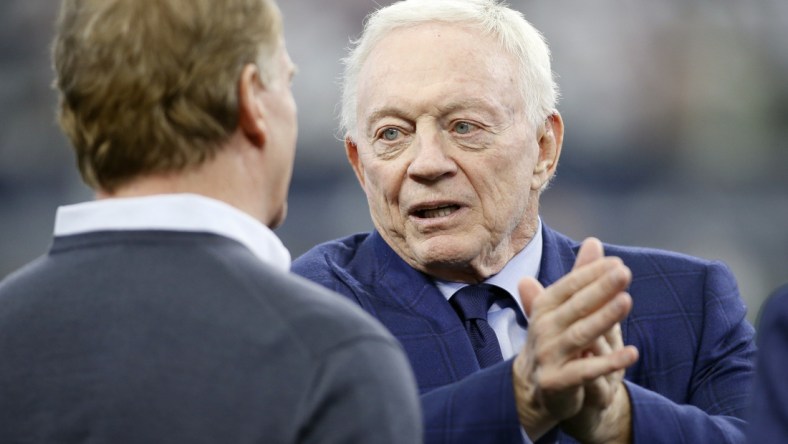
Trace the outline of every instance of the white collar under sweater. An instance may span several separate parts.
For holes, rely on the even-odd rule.
[[[196,194],[164,194],[142,197],[105,199],[58,207],[53,235],[63,236],[100,231],[155,230],[191,232],[206,232],[216,234],[235,240],[243,245],[264,262],[282,271],[289,272],[292,256],[273,231],[250,215],[224,202]]]

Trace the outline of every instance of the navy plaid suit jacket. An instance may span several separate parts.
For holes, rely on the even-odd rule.
[[[774,292],[762,306],[758,328],[758,342],[759,352],[757,364],[757,371],[752,399],[752,403],[749,438],[751,443],[788,443],[788,384],[786,380],[786,368],[788,368],[788,284]]]
[[[744,442],[744,415],[752,379],[754,353],[753,328],[745,319],[746,310],[731,272],[722,263],[706,261],[670,252],[605,245],[605,254],[619,257],[632,269],[633,279],[629,290],[634,302],[632,313],[621,323],[625,343],[637,346],[641,359],[626,372],[626,384],[632,402],[634,441],[653,443],[707,443]],[[377,232],[360,234],[316,246],[294,262],[292,271],[350,298],[383,323],[403,345],[413,367],[421,393],[427,443],[523,443],[513,393],[511,359],[480,371],[471,345],[460,320],[429,277],[411,268],[389,247]],[[543,251],[539,280],[547,287],[571,270],[580,244],[543,225]],[[569,436],[559,433],[559,442],[574,442]]]

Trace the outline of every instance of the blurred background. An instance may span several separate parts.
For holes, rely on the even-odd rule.
[[[788,78],[788,2],[781,0],[742,2],[731,0],[593,1],[511,1],[548,38],[563,97],[559,104],[567,129],[558,177],[543,197],[542,218],[547,224],[579,240],[592,234],[607,242],[663,248],[727,262],[735,274],[753,322],[768,292],[788,281]],[[0,3],[0,278],[44,252],[50,243],[55,207],[92,198],[91,192],[80,181],[69,146],[55,124],[49,49],[58,3],[50,0],[5,0]],[[277,231],[295,258],[316,243],[372,228],[365,200],[348,164],[336,129],[341,59],[351,39],[360,33],[364,16],[386,0],[281,0],[289,51],[300,70],[293,87],[299,109],[300,134],[287,223]]]

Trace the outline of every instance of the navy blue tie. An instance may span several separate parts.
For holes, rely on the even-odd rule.
[[[503,358],[496,334],[487,321],[488,310],[496,300],[502,299],[507,296],[506,292],[498,287],[486,284],[464,286],[449,299],[451,304],[462,320],[475,352],[481,369],[502,361]]]

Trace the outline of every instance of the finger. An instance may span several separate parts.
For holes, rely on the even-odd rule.
[[[618,323],[611,329],[605,333],[605,337],[606,341],[613,350],[624,348],[623,339],[620,322]]]
[[[577,269],[584,265],[590,264],[593,261],[604,257],[604,250],[601,241],[593,237],[589,237],[584,240],[579,250],[572,270]]]
[[[589,317],[577,322],[567,329],[558,333],[538,331],[534,328],[528,330],[535,330],[528,335],[529,344],[533,351],[531,355],[536,366],[543,368],[553,368],[562,366],[571,361],[596,356],[602,357],[610,355],[618,351],[610,349],[604,338],[604,333],[612,328],[621,318],[625,317],[631,308],[631,297],[625,293],[621,293],[617,300],[612,301],[600,310]],[[544,338],[536,342],[535,336]],[[543,318],[545,323],[549,322],[549,318]]]
[[[589,347],[581,351],[577,356],[583,358],[593,356],[602,356],[608,354],[612,352],[612,348],[608,342],[606,337],[607,333],[606,334],[597,338],[593,341]]]
[[[531,277],[527,277],[520,280],[518,284],[518,290],[520,294],[521,301],[527,317],[531,317],[533,310],[534,301],[545,291],[544,287],[535,279]]]
[[[623,336],[621,330],[621,326],[618,322],[614,327],[605,334],[606,341],[610,346],[613,351],[618,350],[624,347]],[[611,376],[612,377],[611,384],[616,384],[613,393],[615,395],[615,389],[620,385],[619,383],[624,377],[624,369]]]
[[[598,356],[602,356],[611,353],[613,350],[606,337],[608,333],[606,332],[604,335],[597,338],[586,351],[583,352],[583,356],[594,355]]]
[[[584,404],[598,408],[605,408],[611,404],[614,398],[621,381],[624,377],[625,369],[607,374],[603,377],[597,378],[586,384]],[[583,356],[602,356],[610,354],[614,351],[623,348],[620,323],[617,323],[601,337],[597,338],[589,349],[583,353]]]
[[[547,346],[555,347],[554,352],[561,356],[575,356],[591,346],[597,339],[601,337],[616,324],[627,316],[632,306],[631,295],[622,292],[618,294],[598,310],[586,317],[579,319],[571,324],[554,338]]]
[[[617,383],[617,376],[621,370],[597,378],[585,384],[585,395],[584,404],[598,408],[606,408],[612,401],[615,390],[613,384]],[[600,356],[610,355],[613,351],[605,336],[599,336],[593,343],[589,349],[583,352],[583,357]]]
[[[613,392],[607,374],[594,379],[586,383],[584,387],[584,392],[585,396],[584,401],[584,405],[602,409],[606,407],[611,403]]]
[[[562,304],[576,293],[602,277],[609,271],[614,268],[623,266],[623,262],[618,257],[606,257],[571,271],[546,289],[545,292],[549,297],[543,298],[539,305],[540,309],[544,311],[549,311]]]
[[[626,288],[631,281],[631,271],[623,263],[618,263],[605,274],[574,294],[568,301],[555,309],[553,322],[557,328],[564,329],[578,320],[589,316],[614,298]]]
[[[569,361],[559,369],[552,371],[545,371],[540,374],[538,382],[541,389],[546,392],[563,391],[576,386],[590,382],[597,378],[625,369],[635,363],[638,358],[638,350],[633,346],[627,346],[622,349],[604,356],[593,356]]]

